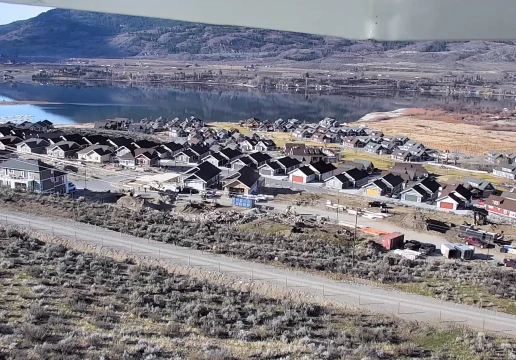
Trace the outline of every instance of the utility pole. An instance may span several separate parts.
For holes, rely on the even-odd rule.
[[[359,210],[357,207],[355,216],[354,235],[353,239],[352,258],[352,268],[354,268],[354,264],[355,248],[356,242],[357,232],[358,214]]]
[[[84,188],[86,191],[87,183],[87,167],[85,164],[84,180]]]

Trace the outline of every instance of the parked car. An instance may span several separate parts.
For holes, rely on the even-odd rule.
[[[68,190],[68,193],[74,193],[76,190],[76,186],[72,182],[68,182],[67,186]]]
[[[421,243],[421,246],[419,251],[427,255],[431,254],[436,251],[436,247],[434,244],[428,243]]]
[[[508,267],[516,268],[516,259],[504,259],[504,261],[503,261],[505,266]]]
[[[478,205],[481,206],[485,206],[485,200],[481,199],[480,198],[477,202]]]
[[[476,246],[481,248],[485,248],[489,245],[488,244],[486,241],[479,239],[471,237],[466,237],[468,238],[464,238],[463,240],[465,244],[470,245]]]
[[[392,194],[388,193],[387,194],[386,192],[385,197],[390,198],[392,197]]]
[[[373,202],[369,202],[368,205],[370,207],[378,207],[385,208],[387,206],[386,203],[385,203],[378,201],[371,201]]]

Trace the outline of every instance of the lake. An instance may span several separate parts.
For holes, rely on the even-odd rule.
[[[219,88],[193,85],[173,88],[68,86],[16,84],[0,83],[0,101],[34,101],[59,103],[55,105],[22,105],[0,106],[0,116],[32,115],[35,121],[47,119],[57,124],[71,124],[92,122],[106,118],[123,117],[135,119],[164,117],[168,118],[194,116],[209,121],[236,121],[253,117],[261,119],[295,118],[307,121],[318,121],[325,117],[332,117],[341,122],[353,122],[368,113],[378,111],[389,111],[401,108],[451,104],[467,104],[471,106],[487,108],[513,108],[516,102],[511,98],[502,99],[464,98],[425,95],[417,93],[389,92],[373,92],[341,91],[304,93],[304,91],[276,92],[248,88],[232,87]]]

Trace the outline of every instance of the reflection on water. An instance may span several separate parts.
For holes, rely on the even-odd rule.
[[[508,99],[455,98],[440,96],[435,97],[418,94],[385,92],[371,93],[344,92],[338,93],[315,93],[311,94],[266,92],[256,89],[189,87],[165,89],[159,88],[127,87],[71,87],[47,85],[12,84],[2,83],[0,87],[0,100],[31,101],[40,101],[58,103],[50,105],[22,105],[0,106],[0,116],[33,115],[36,120],[48,119],[57,124],[84,123],[112,117],[126,117],[134,119],[164,117],[184,117],[193,115],[208,121],[236,121],[254,116],[261,119],[294,118],[309,121],[317,121],[325,117],[333,117],[342,122],[352,122],[366,114],[375,111],[388,111],[401,108],[440,104],[466,103],[470,106],[503,108],[514,106],[514,102]]]

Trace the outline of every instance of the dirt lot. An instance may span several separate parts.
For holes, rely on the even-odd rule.
[[[469,154],[482,155],[489,151],[516,151],[516,143],[514,139],[516,132],[508,131],[485,130],[486,123],[462,120],[460,115],[451,113],[447,114],[441,111],[426,111],[418,109],[410,109],[398,116],[391,117],[390,113],[383,114],[379,113],[358,121],[372,128],[378,129],[389,135],[405,135],[428,146],[444,150],[458,151]]]

